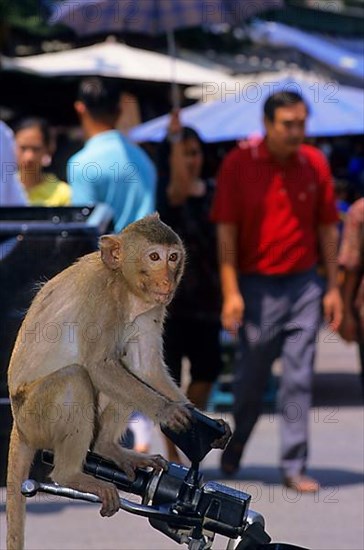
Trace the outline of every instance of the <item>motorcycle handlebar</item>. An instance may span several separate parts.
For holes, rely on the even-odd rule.
[[[88,452],[86,460],[83,467],[84,472],[98,478],[115,484],[117,488],[125,492],[132,493],[142,497],[145,495],[147,487],[152,476],[153,472],[141,469],[137,469],[134,480],[130,480],[124,472],[119,469],[117,469],[113,463],[92,452]],[[42,453],[42,461],[47,464],[53,466],[53,452],[44,450]]]
[[[32,497],[39,493],[45,493],[68,498],[75,500],[80,500],[95,503],[101,503],[101,499],[96,495],[91,493],[87,493],[64,487],[51,483],[42,483],[29,479],[23,482],[21,489],[22,494],[26,497]],[[120,498],[120,508],[135,515],[137,515],[163,521],[171,521],[171,513],[166,510],[166,512],[161,511],[149,506],[142,505]],[[199,518],[188,517],[190,518],[181,517],[176,515],[173,519],[173,523],[176,525],[200,526],[203,521]]]

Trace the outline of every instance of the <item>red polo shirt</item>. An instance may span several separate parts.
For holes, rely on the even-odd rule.
[[[280,274],[295,273],[309,269],[317,262],[318,250],[318,226],[336,223],[338,219],[335,203],[333,182],[327,161],[320,151],[310,145],[302,145],[297,153],[283,166],[270,154],[264,139],[259,143],[250,145],[245,148],[236,147],[225,158],[220,170],[211,215],[212,221],[219,223],[236,224],[238,228],[238,256],[239,268],[242,273]]]

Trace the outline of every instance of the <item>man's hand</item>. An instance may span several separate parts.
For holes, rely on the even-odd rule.
[[[224,328],[230,332],[235,336],[237,336],[239,328],[242,325],[245,306],[243,298],[239,292],[230,294],[224,299],[223,304],[221,317],[221,321]]]
[[[343,315],[343,305],[340,293],[337,287],[334,287],[326,292],[323,298],[323,308],[325,320],[329,323],[332,330],[337,331],[342,321]]]

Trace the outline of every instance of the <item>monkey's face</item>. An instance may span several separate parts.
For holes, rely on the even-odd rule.
[[[152,244],[140,242],[139,253],[135,253],[134,258],[130,258],[129,262],[124,260],[122,271],[132,291],[148,303],[166,305],[171,301],[182,275],[184,263],[184,251],[182,247],[177,245]]]
[[[185,257],[185,250],[182,242],[173,230],[161,221],[157,213],[146,217],[128,226],[119,235],[105,235],[100,238],[100,245],[101,259],[107,268],[122,275],[125,282],[131,292],[142,299],[145,303],[153,305],[159,304],[164,305],[168,304],[172,299],[183,272]]]

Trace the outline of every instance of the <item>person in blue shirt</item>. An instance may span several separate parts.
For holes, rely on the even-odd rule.
[[[0,206],[26,206],[28,203],[25,192],[17,176],[17,167],[15,151],[15,143],[13,133],[9,126],[0,120]]]
[[[82,80],[79,89],[78,98],[74,105],[87,141],[82,149],[70,158],[67,164],[67,178],[72,188],[72,205],[87,205],[102,202],[108,204],[113,210],[114,231],[118,232],[131,223],[155,211],[156,171],[150,158],[139,146],[131,142],[115,128],[117,120],[120,115],[120,89],[114,82],[94,77]]]

